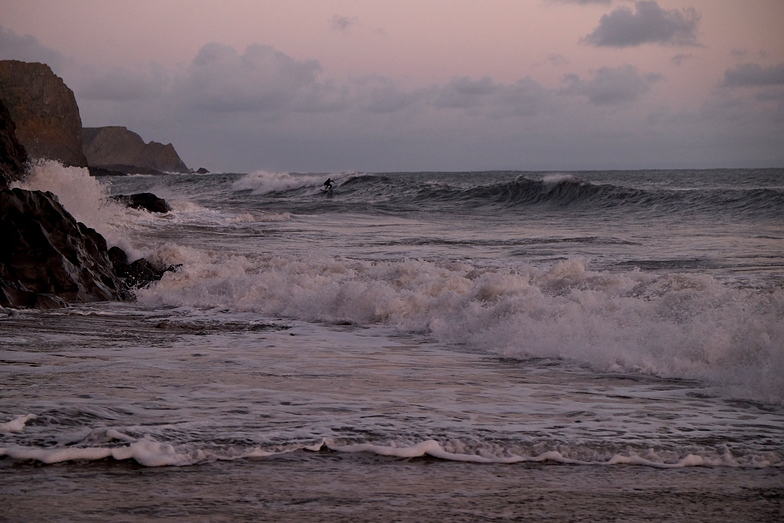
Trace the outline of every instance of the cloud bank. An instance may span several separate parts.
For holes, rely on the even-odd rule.
[[[735,87],[738,86],[753,87],[764,86],[784,86],[784,63],[773,66],[765,67],[755,63],[744,63],[726,71],[723,85]]]
[[[640,74],[634,66],[626,65],[616,68],[602,68],[597,71],[593,79],[585,81],[577,75],[567,75],[564,79],[566,87],[561,91],[566,94],[586,96],[594,105],[614,105],[632,102],[651,89],[653,84],[663,79],[662,75],[654,73]]]
[[[597,68],[587,72],[568,72],[581,64],[556,53],[542,56],[568,73],[553,77],[549,84],[529,76],[506,82],[489,75],[460,75],[429,85],[412,85],[392,77],[373,75],[327,79],[321,62],[313,59],[297,59],[269,45],[251,44],[241,51],[221,43],[206,43],[187,64],[165,67],[156,63],[130,68],[78,64],[30,38],[0,29],[0,57],[54,62],[55,70],[75,92],[85,126],[124,125],[141,134],[144,139],[173,143],[188,165],[241,172],[258,169],[319,172],[341,170],[391,171],[396,170],[571,169],[774,165],[784,160],[780,151],[784,113],[784,64],[770,66],[748,63],[718,72],[714,84],[723,87],[708,94],[700,107],[682,108],[663,97],[671,77],[630,64]],[[689,54],[679,54],[675,63],[700,59]]]
[[[632,47],[650,43],[683,46],[698,46],[697,33],[700,16],[693,8],[686,8],[679,10],[663,10],[655,0],[646,0],[636,2],[634,11],[623,5],[601,18],[598,27],[582,40],[595,46],[616,47]]]
[[[29,62],[39,62],[48,64],[55,71],[59,69],[65,64],[66,60],[64,56],[58,52],[42,45],[34,36],[30,35],[21,36],[12,31],[0,26],[0,60],[17,60]]]
[[[586,5],[594,4],[607,5],[612,3],[612,0],[550,0],[551,4],[552,3],[575,4]]]
[[[159,88],[164,85],[164,75],[146,75],[121,85],[135,73],[118,70],[107,71],[105,75],[82,87],[85,96],[91,99],[105,99],[112,87],[116,86],[115,97],[130,99],[154,92],[169,96],[186,110],[208,113],[255,113],[278,117],[288,114],[345,113],[369,113],[378,115],[414,111],[419,114],[439,112],[459,112],[466,115],[488,117],[495,119],[527,116],[553,110],[559,105],[558,97],[585,97],[594,105],[613,105],[629,103],[639,99],[664,77],[655,73],[642,73],[632,65],[600,68],[586,79],[574,74],[565,75],[560,89],[549,88],[528,76],[510,84],[499,82],[488,76],[476,78],[468,76],[455,77],[441,85],[407,88],[390,78],[379,76],[367,76],[348,79],[342,83],[321,81],[322,66],[316,60],[297,60],[269,46],[252,44],[241,55],[232,47],[212,42],[203,47],[181,76],[174,80],[169,93],[162,93]]]
[[[184,76],[177,81],[174,89],[179,99],[184,100],[188,107],[213,112],[275,112],[302,108],[318,94],[315,90],[317,77],[321,70],[320,64],[315,60],[297,61],[269,46],[254,44],[249,46],[241,56],[232,47],[216,43],[209,43],[203,47],[191,63]]]

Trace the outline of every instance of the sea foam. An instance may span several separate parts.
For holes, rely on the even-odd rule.
[[[128,209],[124,206],[110,199],[109,187],[99,179],[90,175],[88,169],[77,167],[65,167],[61,163],[50,160],[39,160],[31,164],[28,175],[23,181],[15,182],[13,186],[28,190],[48,191],[54,193],[61,204],[76,220],[94,229],[106,239],[108,244],[120,246],[134,258],[141,256],[128,240],[128,231],[138,219],[131,218],[134,213],[138,215],[142,213]]]
[[[606,449],[583,449],[561,446],[561,450],[538,452],[519,448],[497,449],[491,453],[481,446],[477,447],[456,440],[446,444],[431,439],[409,444],[391,442],[387,444],[361,443],[343,443],[327,438],[311,445],[297,445],[269,450],[258,447],[220,449],[213,446],[177,445],[142,438],[124,446],[114,447],[64,447],[50,448],[13,445],[0,449],[0,456],[20,460],[29,460],[49,464],[78,461],[96,461],[110,458],[119,461],[132,460],[145,467],[188,466],[214,461],[233,461],[245,459],[264,459],[300,451],[317,452],[325,449],[344,454],[366,453],[401,459],[429,457],[447,461],[482,464],[553,463],[589,466],[606,466],[633,465],[664,469],[699,467],[763,468],[781,465],[779,457],[756,455],[739,460],[727,452],[687,453],[683,455],[667,456],[651,450],[642,453],[628,449],[608,454]]]
[[[28,414],[23,416],[20,416],[8,422],[0,423],[0,433],[19,433],[23,431],[28,421],[38,418],[35,414]]]
[[[260,195],[307,187],[319,187],[324,181],[322,176],[312,175],[304,175],[294,176],[289,173],[276,173],[259,170],[247,174],[232,184],[232,189],[239,191],[250,190],[253,195]]]
[[[763,293],[724,284],[707,275],[697,274],[589,271],[581,260],[568,260],[543,268],[522,264],[511,269],[478,268],[466,263],[438,263],[424,260],[370,261],[314,256],[230,255],[219,252],[206,253],[170,246],[162,263],[184,265],[175,273],[168,273],[158,285],[139,292],[140,301],[151,306],[179,306],[249,311],[309,321],[363,325],[382,325],[408,332],[426,333],[444,342],[460,344],[508,358],[550,358],[575,360],[605,371],[633,371],[669,377],[707,380],[729,395],[776,403],[784,400],[784,291],[778,289]]]

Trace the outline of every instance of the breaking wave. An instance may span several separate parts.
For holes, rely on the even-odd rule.
[[[465,263],[412,260],[376,262],[335,258],[225,255],[169,246],[163,263],[183,265],[180,271],[167,274],[159,284],[138,294],[141,302],[149,306],[249,311],[301,320],[363,326],[384,325],[406,332],[423,333],[447,343],[464,345],[506,358],[559,358],[585,363],[600,371],[637,372],[669,377],[705,380],[729,395],[774,403],[784,402],[784,290],[775,289],[764,292],[729,286],[703,274],[589,271],[580,260],[569,260],[544,268],[523,265],[515,269],[480,268]]]
[[[684,189],[667,187],[647,188],[587,182],[572,174],[519,175],[512,181],[486,184],[476,183],[482,176],[476,176],[470,185],[461,185],[450,182],[428,182],[404,180],[394,175],[357,173],[322,175],[302,175],[257,171],[243,176],[231,186],[236,191],[249,191],[255,195],[269,195],[277,197],[315,195],[328,175],[336,181],[343,202],[372,202],[379,205],[402,206],[417,206],[425,203],[479,207],[484,206],[498,206],[511,210],[543,207],[602,211],[615,208],[649,210],[661,213],[675,212],[688,214],[693,212],[747,214],[777,218],[784,207],[784,187],[750,188],[717,187]]]
[[[366,453],[398,459],[433,458],[448,461],[483,464],[550,463],[590,466],[636,465],[664,469],[708,466],[712,467],[761,468],[782,466],[781,457],[773,451],[735,455],[726,447],[696,449],[684,451],[643,448],[616,448],[588,443],[560,444],[557,449],[542,450],[542,442],[506,444],[454,439],[445,442],[429,439],[416,442],[356,443],[325,438],[313,443],[290,442],[271,445],[233,444],[210,442],[175,443],[157,441],[148,435],[133,435],[134,431],[121,428],[101,428],[89,431],[85,437],[66,446],[50,447],[27,445],[11,445],[0,449],[0,456],[22,461],[35,461],[47,464],[70,462],[85,462],[110,459],[121,461],[132,460],[145,467],[186,466],[211,462],[269,458],[297,452],[334,452],[346,454]],[[22,420],[37,416],[27,415],[17,419]]]

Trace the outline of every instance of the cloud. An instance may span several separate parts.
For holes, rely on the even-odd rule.
[[[765,67],[755,63],[745,63],[725,71],[725,77],[722,85],[732,87],[750,87],[769,86],[784,85],[784,63],[769,67]]]
[[[679,53],[674,56],[671,60],[676,66],[680,66],[686,61],[694,59],[696,57],[690,53]]]
[[[730,50],[730,54],[731,56],[737,59],[741,59],[745,58],[748,54],[748,51],[745,49],[741,49],[738,48]]]
[[[291,109],[291,106],[318,110],[320,100],[328,100],[333,93],[327,84],[319,84],[317,78],[322,68],[317,60],[298,61],[266,45],[251,44],[241,56],[233,47],[215,43],[209,43],[203,47],[188,67],[184,76],[178,79],[175,88],[179,96],[187,105],[204,110],[219,112],[271,112]]]
[[[582,40],[595,46],[618,47],[631,47],[649,43],[674,45],[697,46],[697,29],[700,19],[699,14],[692,8],[685,8],[680,11],[662,9],[655,0],[636,1],[635,11],[623,6],[602,17],[597,28]]]
[[[174,97],[186,106],[196,110],[217,113],[269,113],[279,115],[302,113],[324,113],[340,111],[361,111],[380,114],[403,111],[427,98],[431,89],[404,89],[391,79],[379,76],[368,76],[348,80],[342,83],[320,81],[321,66],[316,60],[297,60],[269,46],[253,44],[241,55],[232,47],[215,43],[205,45],[174,85]]]
[[[7,30],[2,26],[0,26],[0,60],[18,60],[28,62],[39,62],[47,64],[56,72],[64,66],[67,61],[65,57],[57,51],[41,44],[34,36],[30,35],[20,36],[11,30]]]
[[[552,3],[577,4],[581,5],[600,4],[607,5],[612,3],[612,0],[548,0]]]
[[[498,94],[494,101],[490,116],[494,118],[506,116],[529,116],[542,113],[548,110],[557,110],[552,91],[546,88],[530,77],[526,77],[510,85],[505,86]]]
[[[469,77],[457,77],[452,79],[444,86],[440,89],[435,101],[435,106],[442,108],[469,108],[476,107],[482,104],[486,98],[498,92],[502,88],[489,77],[485,76],[476,80]]]
[[[492,118],[501,118],[509,116],[522,116],[535,114],[553,106],[552,99],[552,93],[537,82],[529,77],[524,78],[512,84],[499,83],[487,76],[477,79],[466,77],[456,77],[438,88],[430,103],[435,109],[462,109],[467,111],[471,114],[483,114]]]
[[[338,15],[334,15],[330,21],[330,26],[332,30],[345,33],[353,26],[357,25],[359,22],[357,17],[350,17]]]
[[[21,36],[0,26],[0,59],[18,60],[28,62],[40,62],[49,65],[56,74],[63,77],[69,87],[79,94],[80,100],[117,101],[149,100],[164,93],[171,79],[168,71],[162,66],[153,64],[145,69],[133,70],[116,67],[97,67],[80,65],[58,52],[43,45],[32,35]]]
[[[748,63],[726,71],[724,83],[729,86],[744,85],[763,86],[752,91],[723,88],[709,92],[712,102],[696,112],[669,105],[669,100],[642,106],[634,103],[644,98],[664,77],[631,66],[605,67],[584,75],[566,75],[555,89],[528,77],[508,83],[491,76],[457,76],[441,84],[413,86],[390,77],[374,76],[325,80],[319,61],[296,59],[269,46],[255,44],[241,50],[213,42],[204,46],[189,64],[165,68],[156,64],[139,69],[78,65],[65,61],[72,78],[62,77],[74,89],[85,126],[125,125],[149,140],[172,142],[189,165],[246,172],[255,169],[314,171],[352,169],[385,170],[519,168],[628,168],[713,165],[721,154],[733,165],[781,164],[780,139],[784,112],[783,65],[768,67]],[[34,39],[1,31],[0,51],[52,53]],[[561,66],[568,65],[562,55],[550,55],[543,63]],[[640,110],[657,107],[647,120]],[[693,57],[681,53],[672,59],[682,61]],[[624,155],[611,154],[622,148]]]
[[[416,89],[408,91],[402,88],[391,79],[379,76],[369,76],[353,81],[350,88],[356,106],[361,110],[373,113],[392,113],[405,110],[413,106],[427,97],[427,89]]]
[[[640,74],[634,66],[627,65],[615,68],[606,67],[597,70],[592,80],[586,81],[574,74],[566,75],[563,80],[565,87],[561,90],[561,94],[585,96],[595,105],[617,105],[632,102],[648,91],[654,83],[664,79],[661,75],[653,73]]]
[[[549,54],[546,60],[552,65],[555,66],[565,66],[570,64],[569,60],[560,54]]]
[[[85,100],[108,101],[120,102],[149,100],[164,94],[171,81],[170,75],[167,69],[158,64],[152,64],[146,69],[132,71],[132,70],[115,67],[98,69],[94,68],[83,68],[73,88],[78,90],[80,97]]]

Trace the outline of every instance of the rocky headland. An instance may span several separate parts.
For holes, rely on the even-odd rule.
[[[53,193],[9,188],[10,182],[23,178],[27,153],[15,135],[16,126],[4,104],[0,101],[0,214],[0,293],[0,306],[52,308],[64,306],[68,303],[122,299],[124,287],[109,259],[106,241],[95,231],[76,221],[61,205]]]
[[[88,167],[88,162],[82,150],[82,124],[78,106],[73,92],[60,77],[56,76],[48,65],[10,60],[0,61],[0,97],[4,102],[16,126],[16,137],[32,159],[47,159],[59,161],[66,166]]]
[[[146,144],[140,135],[121,126],[108,126],[93,128],[87,127],[82,129],[82,148],[90,167],[128,174],[187,173],[191,171],[181,159],[171,143],[165,144],[153,141]]]
[[[0,91],[0,246],[0,307],[58,308],[71,304],[97,301],[133,299],[133,289],[160,278],[170,268],[155,267],[144,259],[129,262],[125,253],[117,247],[109,248],[105,239],[97,232],[75,219],[51,192],[33,191],[10,187],[12,182],[25,179],[28,158],[45,158],[57,160],[66,165],[86,166],[81,149],[81,129],[79,112],[71,91],[46,65],[0,62],[0,74],[8,75],[9,71],[22,77],[5,76]],[[17,134],[22,134],[30,145],[30,150]],[[24,91],[24,85],[31,85],[29,91]],[[9,92],[11,103],[5,101]]]
[[[147,143],[136,133],[121,126],[93,127],[82,127],[79,109],[73,92],[46,64],[25,62],[14,60],[0,60],[0,95],[17,126],[15,134],[31,159],[56,160],[66,166],[88,167],[93,175],[185,173],[191,172],[170,143],[166,144],[153,141]]]

